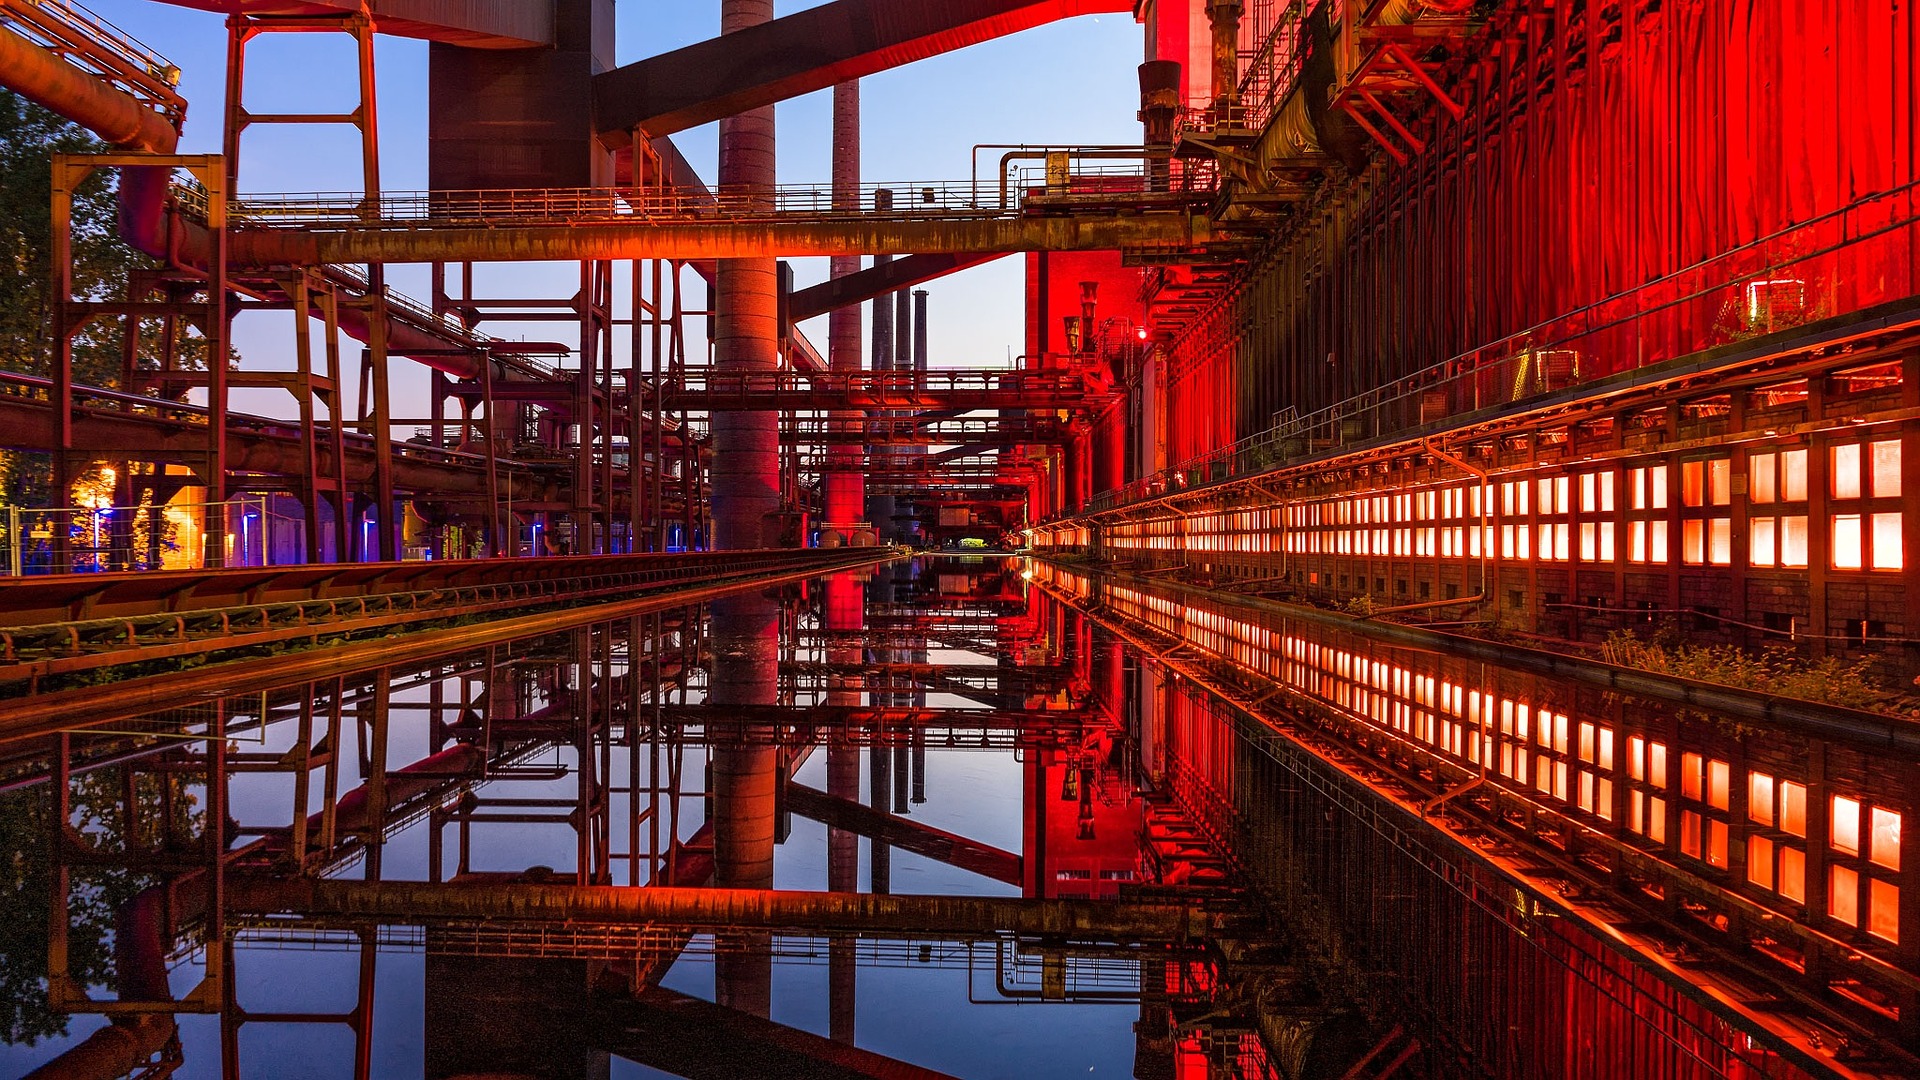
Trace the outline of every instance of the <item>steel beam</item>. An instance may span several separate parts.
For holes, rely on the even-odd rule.
[[[554,0],[369,0],[366,4],[380,33],[475,48],[518,49],[552,45],[554,33]],[[173,5],[207,11],[262,17],[299,18],[330,17],[358,13],[363,7],[361,0],[162,0]]]
[[[950,1076],[674,991],[654,987],[632,999],[606,998],[596,1004],[592,1026],[596,1046],[620,1057],[691,1080],[729,1080],[744,1076],[782,1076],[804,1080],[950,1080]]]
[[[481,884],[297,879],[233,878],[227,884],[229,911],[235,914],[282,914],[406,925],[465,921],[510,922],[566,922],[603,925],[664,926],[969,939],[1014,935],[1065,940],[1136,943],[1185,941],[1207,937],[1216,930],[1216,916],[1196,906],[1173,903],[914,895],[908,896],[752,889],[592,886],[510,883]]]
[[[927,858],[1018,887],[1023,883],[1021,855],[872,808],[852,799],[839,798],[790,780],[785,787],[785,805],[793,812],[835,828],[847,830]]]
[[[636,128],[658,137],[885,70],[1083,13],[1132,13],[1134,0],[874,0],[836,0],[801,12],[614,69],[595,77],[593,91],[595,128],[608,146],[625,145]]]
[[[1091,209],[1072,215],[929,220],[923,218],[709,222],[681,219],[655,223],[478,227],[431,226],[379,228],[236,228],[232,234],[229,265],[250,268],[346,263],[508,262],[655,259],[681,260],[883,254],[1157,249],[1184,252],[1208,243],[1212,234],[1206,217],[1182,211],[1106,212]]]
[[[786,316],[794,324],[1000,258],[1000,253],[948,253],[912,255],[789,293]]]

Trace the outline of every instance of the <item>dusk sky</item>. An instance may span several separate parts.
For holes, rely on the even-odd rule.
[[[1142,57],[1142,29],[1127,15],[1080,17],[875,76],[864,81],[863,179],[867,182],[964,180],[972,173],[971,148],[978,143],[1078,144],[1138,142],[1136,66]],[[182,153],[219,152],[224,91],[225,17],[143,0],[95,0],[95,10],[182,68],[182,91],[190,103]],[[1000,365],[1023,350],[1021,259],[1012,256],[930,284],[930,349],[933,366]],[[347,111],[355,99],[351,42],[342,35],[264,35],[248,47],[248,106],[255,111]],[[306,192],[359,190],[358,140],[351,128],[255,127],[242,143],[242,192]],[[423,42],[382,36],[377,47],[382,184],[389,193],[426,187],[427,47]],[[623,64],[713,36],[719,28],[719,0],[623,0],[618,6],[618,58]],[[778,106],[780,182],[823,183],[830,179],[830,92],[822,91]],[[290,367],[290,341],[284,316],[253,314],[237,320],[236,338],[250,367]],[[480,278],[491,293],[571,293],[577,267],[520,265]],[[675,135],[675,142],[709,182],[715,177],[716,129],[713,125]],[[417,415],[427,379],[417,364],[398,364],[396,374],[396,415]],[[235,391],[235,409],[279,413],[288,401],[277,392]],[[388,281],[417,299],[428,297],[425,267],[394,267]],[[801,286],[826,277],[826,259],[794,261]],[[824,353],[825,317],[803,327]],[[552,340],[553,327],[535,324],[525,328],[528,339]],[[496,337],[519,337],[512,327],[488,325]],[[816,5],[779,3],[780,15]],[[983,168],[990,177],[996,153],[982,153]],[[691,344],[705,340],[690,326]]]

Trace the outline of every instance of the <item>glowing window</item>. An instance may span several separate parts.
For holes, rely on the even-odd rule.
[[[1779,518],[1780,565],[1787,567],[1804,567],[1808,565],[1807,518],[1802,516]]]
[[[1749,777],[1748,810],[1748,819],[1763,825],[1773,825],[1775,818],[1775,783],[1771,776],[1760,773],[1751,773]]]
[[[1682,523],[1682,562],[1689,565],[1698,565],[1704,562],[1705,523],[1699,519],[1688,519]]]
[[[1721,458],[1707,462],[1708,498],[1711,505],[1721,506],[1730,505],[1731,485],[1731,459]]]
[[[1683,796],[1697,801],[1701,799],[1703,791],[1704,769],[1705,759],[1699,754],[1688,752],[1682,754],[1681,771],[1681,783]]]
[[[1731,559],[1730,518],[1714,518],[1709,522],[1708,539],[1708,561],[1715,565],[1729,565]]]
[[[1603,727],[1599,731],[1598,766],[1604,770],[1610,770],[1614,768],[1614,733],[1612,729]]]
[[[1724,811],[1729,807],[1730,767],[1726,761],[1713,760],[1708,763],[1707,774],[1707,801],[1709,805]]]
[[[1860,854],[1861,805],[1858,801],[1835,794],[1832,798],[1831,841],[1833,848],[1851,854]]]
[[[1805,448],[1782,452],[1781,457],[1780,494],[1782,501],[1791,502],[1805,501],[1807,497],[1807,472],[1808,452]]]
[[[1782,831],[1801,837],[1806,837],[1806,789],[1803,785],[1789,781],[1780,784],[1780,797],[1779,826]]]
[[[1645,741],[1640,735],[1629,736],[1628,748],[1629,776],[1636,781],[1645,781]]]
[[[1682,505],[1691,507],[1704,506],[1705,488],[1705,463],[1701,461],[1689,461],[1683,463],[1681,468],[1682,484]]]
[[[1872,546],[1872,568],[1878,570],[1900,570],[1903,566],[1902,513],[1878,513],[1870,515]]]
[[[1779,878],[1777,890],[1782,896],[1799,903],[1805,903],[1805,853],[1796,848],[1783,845],[1779,850]]]
[[[1762,835],[1754,834],[1748,837],[1747,868],[1748,881],[1770,891],[1774,886],[1774,844]]]
[[[1871,443],[1871,494],[1877,498],[1899,497],[1901,485],[1901,444],[1897,439]]]
[[[1832,518],[1831,540],[1832,548],[1831,552],[1832,564],[1837,569],[1859,569],[1862,565],[1862,543],[1860,514],[1836,515]]]
[[[1857,872],[1850,868],[1838,865],[1829,866],[1829,883],[1828,914],[1838,921],[1853,926],[1858,926],[1859,879]]]
[[[1724,869],[1728,867],[1729,830],[1725,822],[1709,819],[1705,823],[1706,829],[1704,859],[1709,865]]]
[[[1830,453],[1831,475],[1831,493],[1833,497],[1844,499],[1858,498],[1861,494],[1861,447],[1858,443],[1831,447]]]
[[[1776,518],[1754,518],[1749,525],[1750,541],[1749,564],[1758,567],[1770,567],[1776,565]]]
[[[1702,853],[1701,840],[1701,819],[1698,813],[1691,811],[1683,811],[1681,815],[1681,829],[1680,848],[1683,853],[1695,858],[1700,858]]]
[[[1749,494],[1749,501],[1756,504],[1773,503],[1776,498],[1776,455],[1768,453],[1751,455],[1748,462],[1750,479]]]
[[[1665,843],[1666,836],[1665,799],[1651,797],[1648,801],[1648,814],[1646,836],[1657,843]]]
[[[1869,879],[1869,904],[1867,929],[1870,934],[1893,943],[1898,943],[1899,915],[1899,888],[1894,884],[1876,879]]]
[[[1876,807],[1871,810],[1870,819],[1871,824],[1869,858],[1874,863],[1895,871],[1900,870],[1901,814]]]
[[[1667,777],[1667,750],[1663,743],[1650,743],[1649,758],[1649,782],[1658,787],[1666,787],[1668,782]]]
[[[1581,722],[1578,727],[1578,756],[1581,761],[1591,763],[1595,761],[1595,726],[1588,722]]]

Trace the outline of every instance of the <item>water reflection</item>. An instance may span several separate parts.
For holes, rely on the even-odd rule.
[[[1236,962],[1270,966],[1268,930],[1236,886],[1232,854],[1140,775],[1132,659],[1077,612],[1030,588],[1005,560],[921,560],[619,621],[580,620],[563,631],[480,649],[460,648],[425,663],[340,674],[263,693],[175,702],[138,719],[0,746],[0,827],[15,858],[0,895],[8,1018],[0,1072],[69,1076],[818,1076],[1273,1075]],[[1314,994],[1320,1020],[1348,1006]]]

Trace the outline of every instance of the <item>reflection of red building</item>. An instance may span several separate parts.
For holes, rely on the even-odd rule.
[[[1114,766],[1111,737],[1105,731],[1091,734],[1081,750],[1028,749],[1023,766],[1024,799],[1024,894],[1033,898],[1116,898],[1121,886],[1137,879],[1140,864],[1139,843],[1145,813],[1123,771]]]

